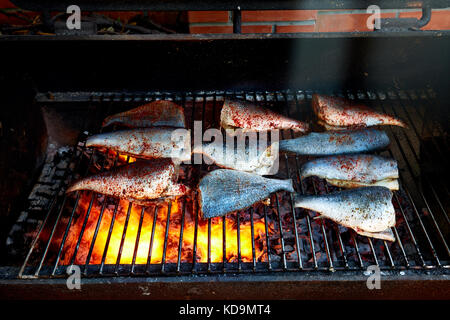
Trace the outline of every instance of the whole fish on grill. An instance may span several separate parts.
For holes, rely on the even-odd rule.
[[[173,102],[165,100],[160,100],[158,101],[154,101],[130,110],[109,116],[104,120],[102,126],[105,127],[113,124],[117,124],[128,127],[134,128],[157,127],[163,126],[168,127],[185,128],[185,118],[183,108]]]
[[[245,130],[264,131],[276,129],[291,129],[296,132],[306,133],[309,129],[309,125],[304,122],[286,117],[270,110],[245,101],[225,99],[221,112],[220,119],[221,128],[242,128]]]
[[[245,209],[256,203],[267,199],[271,193],[282,190],[290,192],[294,192],[292,180],[282,180],[265,178],[258,175],[234,170],[219,169],[211,172],[202,178],[198,186],[199,194],[199,205],[203,218],[210,218],[224,215],[231,212]]]
[[[89,190],[118,198],[123,198],[130,201],[141,202],[145,202],[153,199],[166,198],[181,196],[190,191],[186,185],[177,183],[178,173],[178,166],[168,159],[156,159],[158,160],[136,162],[115,168],[111,170],[83,178],[75,182],[67,189],[67,193],[79,190]]]
[[[334,132],[331,131],[318,133],[314,132],[294,139],[282,140],[279,143],[279,150],[283,152],[290,152],[301,155],[320,156],[346,154],[366,152],[386,148],[390,142],[387,134],[383,131],[375,129],[364,129],[362,130],[350,130]]]
[[[177,159],[181,161],[189,160],[191,158],[190,149],[191,148],[189,131],[184,129],[158,128],[142,128],[97,134],[89,137],[86,142],[86,147],[106,148],[124,154],[130,155],[137,158],[151,159],[154,158],[168,158]]]
[[[276,142],[258,154],[255,146],[250,146],[255,150],[245,149],[234,149],[229,150],[226,146],[219,146],[214,143],[205,143],[199,146],[194,146],[194,153],[200,153],[206,156],[219,166],[225,168],[237,170],[263,175],[275,174],[278,168],[277,164],[278,158],[278,143]]]
[[[359,234],[391,241],[396,241],[390,228],[395,226],[395,211],[392,202],[392,193],[388,188],[376,186],[374,187],[366,187],[341,191],[329,194],[319,195],[297,195],[295,199],[295,207],[299,207],[318,212],[322,216],[330,219],[346,227],[353,229]]]
[[[374,155],[359,154],[355,155],[343,155],[320,158],[309,161],[302,166],[301,173],[302,178],[313,176],[317,176],[326,180],[331,184],[341,187],[352,188],[366,186],[383,186],[393,190],[398,190],[399,186],[397,180],[399,176],[397,161]]]
[[[341,130],[350,128],[365,127],[380,125],[393,125],[407,128],[407,124],[403,121],[390,115],[373,110],[366,106],[343,98],[316,94],[313,94],[312,101],[312,107],[319,120],[319,124],[323,126],[328,130]]]

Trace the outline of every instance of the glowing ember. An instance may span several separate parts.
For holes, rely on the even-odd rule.
[[[122,163],[132,163],[136,161],[136,158],[123,154],[119,154],[118,160]],[[107,154],[108,158],[115,159],[118,153],[112,150],[108,149],[107,152]]]
[[[117,201],[89,192],[82,192],[71,228],[64,247],[61,264],[66,265],[71,261],[89,205],[94,196],[93,203],[82,239],[75,260],[75,264],[85,264],[104,202],[107,200],[89,262],[91,264],[100,264],[102,259]],[[135,260],[135,264],[146,264],[148,259],[154,216],[156,210],[156,220],[151,253],[151,263],[161,263],[164,249],[164,243],[168,210],[169,205],[165,202],[161,204],[144,207],[132,204],[120,259],[120,264],[128,264],[132,263],[142,213],[142,222]],[[181,262],[192,262],[195,230],[195,214],[198,206],[193,207],[192,201],[180,199],[171,203],[165,262],[176,263],[178,258],[178,250],[184,203],[186,207],[185,213],[181,255]],[[130,203],[125,200],[120,200],[118,205],[111,235],[105,259],[105,264],[115,264],[117,260],[128,210]],[[211,262],[222,262],[223,250],[223,219],[219,217],[211,220]],[[226,219],[226,255],[227,261],[236,261],[238,254],[236,215],[228,215]],[[266,261],[267,257],[265,238],[265,221],[255,216],[254,225],[254,235],[255,257],[257,261]],[[208,262],[208,222],[199,217],[197,233],[197,262]],[[240,221],[240,236],[241,258],[244,262],[252,261],[252,249],[251,226],[250,221]],[[269,225],[269,234],[273,229]]]

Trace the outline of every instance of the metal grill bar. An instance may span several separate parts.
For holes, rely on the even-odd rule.
[[[240,227],[240,212],[238,212],[236,213],[237,225],[237,244],[238,254],[237,258],[238,270],[239,273],[242,269],[241,260],[241,246]]]
[[[297,226],[296,215],[295,211],[294,198],[292,194],[290,194],[290,204],[293,222],[295,240],[295,244],[297,256],[298,268],[301,270],[303,267],[300,249],[298,233]],[[286,115],[287,116],[289,117],[289,106],[288,99],[286,94],[282,94],[284,99]],[[290,176],[290,172],[289,163],[287,155],[285,155],[286,171],[287,176]],[[292,129],[288,131],[290,131],[290,138],[294,138],[294,134]],[[277,98],[278,100],[278,96],[277,94]],[[283,137],[283,133],[282,131],[282,135]]]
[[[107,201],[104,201],[97,222],[93,237],[91,243],[88,255],[87,256],[85,264],[84,275],[86,276],[88,272],[88,267],[90,260],[94,247],[97,237],[101,222],[102,222],[103,215],[106,207]],[[119,158],[119,153],[116,153],[116,156],[113,165],[113,167],[115,167]],[[104,253],[104,258],[106,258],[106,248],[105,246]],[[104,260],[102,257],[102,265],[103,267]],[[102,164],[102,168],[104,168],[104,164]],[[108,235],[110,236],[110,232]],[[111,231],[112,233],[112,228]]]
[[[419,213],[416,207],[408,189],[404,183],[401,173],[398,181],[402,182],[402,186],[407,195],[410,200],[415,212],[419,222],[426,237],[432,253],[435,258],[438,265],[440,266],[440,262],[433,245],[427,232]],[[394,131],[389,126],[388,130],[394,138],[394,140],[403,158],[404,159],[411,174],[414,177],[413,169],[412,169],[404,150],[399,141],[397,136]],[[391,157],[395,158],[390,149],[389,150],[390,155],[391,153]],[[416,185],[417,189],[420,190],[420,187]],[[423,199],[423,193],[421,193],[422,197]],[[383,105],[382,101],[381,103],[382,107]]]
[[[256,255],[255,251],[254,232],[254,221],[253,216],[254,218],[254,212],[253,208],[254,207],[250,208],[251,234],[252,253],[252,257],[253,269],[254,272],[256,269]]]
[[[152,255],[153,246],[154,240],[155,231],[156,227],[156,223],[158,211],[158,207],[156,205],[155,208],[153,218],[152,229],[149,247],[148,257],[147,260],[147,264],[146,268],[147,272],[149,272]]]
[[[108,250],[111,237],[117,212],[118,211],[119,201],[117,201],[114,208],[113,214],[111,220],[107,238],[103,252],[101,264],[99,272],[101,274],[103,274],[103,270],[105,263],[106,257]]]
[[[58,195],[55,195],[49,207],[46,215],[42,223],[36,236],[31,245],[24,262],[19,272],[19,277],[22,277],[26,266],[29,259],[34,250],[43,230],[46,225],[51,213],[57,202]],[[46,245],[37,269],[34,275],[38,275],[41,268],[44,260],[46,256],[52,239],[61,215],[62,211],[68,197],[65,194],[63,202],[61,205],[61,210],[59,210],[57,219],[53,226],[49,239]],[[76,160],[77,145],[74,145],[72,152],[72,161]],[[67,166],[63,175],[66,176],[70,173],[69,166]],[[77,169],[81,161],[81,157],[78,157],[76,167]],[[71,172],[71,176],[72,178],[75,172]],[[86,145],[83,144],[83,151]]]
[[[164,241],[164,245],[162,258],[161,267],[161,272],[164,272],[164,268],[165,264],[167,247],[169,231],[170,221],[171,210],[172,206],[172,202],[169,202],[169,204],[167,210],[166,227]]]
[[[142,207],[140,217],[137,235],[136,238],[134,249],[132,261],[132,265],[131,267],[130,274],[134,274],[135,265],[138,249],[141,231],[142,227],[143,219],[144,219],[145,207]]]
[[[84,273],[86,277],[88,271],[88,267],[93,250],[96,240],[100,226],[106,206],[107,201],[104,201],[101,208],[99,216],[91,243],[87,257],[85,263]]]
[[[223,257],[222,261],[223,265],[222,268],[224,272],[226,271],[225,266],[227,261],[226,254],[226,219],[225,215],[222,219],[223,231],[223,249],[222,247],[223,253]]]
[[[433,185],[429,180],[427,176],[425,175],[428,184],[431,189],[435,199],[448,223],[450,223],[450,219],[448,215],[445,211],[441,202]],[[409,113],[407,111],[403,101],[398,94],[397,96],[399,101],[402,107],[403,112],[407,117],[412,126],[416,136],[420,136],[417,129],[415,122],[411,120]],[[447,187],[442,179],[439,179],[440,185],[445,191],[448,195],[449,193]],[[426,155],[429,160],[432,160],[432,157],[430,155],[430,151],[427,144],[425,147]],[[440,152],[441,156],[441,163],[445,166],[445,159],[448,157]],[[432,139],[433,143],[438,145],[435,140],[434,134],[431,134]],[[418,157],[417,152],[414,152],[415,158],[418,162]],[[440,127],[441,126],[437,126],[441,132],[442,136],[445,136]],[[409,101],[413,102],[409,95]],[[396,114],[395,108],[393,111]],[[445,138],[443,142],[446,142]],[[440,147],[438,150],[440,151]]]
[[[184,225],[185,221],[186,207],[186,202],[184,199],[183,204],[183,208],[180,227],[180,232],[178,248],[177,263],[177,272],[180,273],[181,269],[181,256],[183,239]]]
[[[421,157],[442,167],[444,163],[446,139],[442,144],[436,137],[436,131],[441,137],[446,135],[441,126],[431,127],[431,122],[436,121],[429,110],[435,97],[430,92],[389,90],[385,93],[365,91],[333,94],[363,101],[373,108],[406,119],[411,129],[407,131],[389,127],[383,128],[391,138],[392,147],[384,152],[399,161],[400,173],[400,192],[394,192],[393,202],[399,219],[397,225],[392,228],[396,239],[394,243],[360,236],[351,231],[343,231],[334,223],[328,220],[312,220],[307,210],[294,208],[294,194],[289,194],[287,198],[280,192],[273,195],[272,207],[264,206],[259,214],[255,207],[236,213],[237,250],[234,262],[227,262],[227,217],[207,220],[207,252],[203,252],[199,238],[200,232],[205,232],[204,223],[200,224],[200,214],[196,196],[182,200],[180,215],[176,218],[171,206],[176,204],[169,202],[164,231],[157,233],[156,228],[163,228],[158,219],[158,204],[154,210],[147,260],[144,270],[136,263],[139,246],[142,242],[145,206],[131,219],[134,204],[128,203],[124,225],[121,231],[120,244],[114,265],[106,265],[107,258],[116,219],[119,211],[119,201],[115,202],[103,251],[98,271],[91,268],[93,251],[106,211],[106,198],[97,205],[95,193],[90,194],[78,192],[73,196],[74,206],[69,208],[68,196],[56,197],[51,202],[19,274],[20,278],[34,277],[61,276],[62,264],[73,265],[77,260],[77,256],[93,210],[99,210],[95,221],[95,230],[86,250],[87,256],[84,262],[84,275],[103,275],[106,268],[108,275],[122,275],[123,270],[129,270],[128,275],[173,274],[224,272],[302,271],[321,270],[361,270],[368,264],[376,264],[381,268],[400,270],[408,268],[419,269],[450,267],[447,229],[449,218],[441,194],[448,194],[447,182],[440,177],[436,186],[419,168]],[[270,108],[280,109],[283,114],[289,117],[293,106],[301,115],[301,119],[313,119],[310,104],[312,91],[272,91],[253,92],[219,91],[186,93],[181,94],[175,93],[156,92],[135,96],[127,94],[106,96],[100,95],[99,105],[109,102],[107,114],[111,114],[111,106],[116,102],[135,105],[141,101],[168,99],[174,101],[190,112],[191,129],[196,119],[201,119],[205,123],[204,128],[217,127],[220,110],[219,103],[224,96],[251,100]],[[280,174],[293,179],[295,188],[300,194],[330,192],[328,184],[316,178],[301,179],[300,170],[304,157],[281,155],[285,168]],[[84,176],[94,164],[94,159],[101,157],[101,153],[87,152],[81,142],[81,148],[75,145],[71,161],[75,164],[73,172],[66,168],[65,174],[71,177],[79,171],[82,158],[86,156],[88,163]],[[132,257],[129,269],[122,265],[121,258],[125,244],[130,240],[126,233],[132,220],[137,223],[137,236],[133,238]],[[222,224],[222,259],[220,263],[213,261],[213,227],[219,220]],[[186,225],[192,221],[193,227],[192,264],[185,260],[182,255]],[[74,221],[81,224],[70,260],[61,260]],[[177,227],[173,219],[180,219],[179,238],[176,247],[177,255],[169,254],[170,230]],[[250,255],[243,259],[243,227],[249,227],[251,251]],[[61,221],[67,221],[52,261],[49,254]],[[160,234],[162,257],[159,264],[152,258],[156,237]],[[80,221],[74,219],[75,213],[79,211],[82,195],[88,207]],[[258,240],[255,227],[258,218],[265,226],[263,236]],[[256,241],[263,241],[262,252],[262,262],[256,254]],[[43,249],[35,264],[31,254],[40,245]],[[295,133],[291,131],[281,133],[281,138],[295,138]],[[430,135],[430,145],[423,142],[422,134]],[[44,230],[48,230],[48,239],[40,240]],[[120,156],[117,152],[113,165],[117,164]],[[202,165],[201,171],[210,170],[208,166]],[[424,192],[420,182],[424,183],[428,192]],[[416,146],[416,140],[423,147],[419,150]],[[407,185],[409,175],[414,182]],[[199,254],[206,254],[198,263]],[[105,116],[99,107],[99,116]],[[279,254],[275,254],[276,248],[279,244]],[[422,207],[429,215],[421,213]],[[287,244],[292,246],[286,252]],[[105,159],[100,168],[104,169]],[[269,216],[268,209],[274,212]]]
[[[92,209],[92,206],[94,202],[95,197],[95,193],[92,193],[92,194],[88,209],[87,210],[85,218],[83,222],[83,225],[79,235],[75,249],[73,254],[71,260],[70,264],[73,265],[75,261],[76,256],[78,252],[79,247],[86,227],[87,221],[89,220],[89,216]]]
[[[430,207],[423,193],[424,192],[420,192],[421,196],[429,212],[435,227],[447,251],[447,254],[450,254],[450,252],[441,230],[438,225]],[[408,135],[403,132],[403,136],[404,136],[407,142],[407,144],[411,150],[413,155],[415,159],[418,163],[420,161],[416,151],[412,144],[412,143]],[[433,184],[431,183],[426,175],[424,175],[425,180],[432,191],[436,196],[436,193],[433,187]],[[437,198],[437,202],[443,210],[444,216],[445,214],[446,216],[445,211],[440,203],[439,199]],[[396,116],[398,116],[394,108],[389,108],[389,112],[391,109],[393,113]],[[412,175],[412,170],[411,166],[408,161],[408,168]],[[399,140],[398,139],[397,135],[394,135],[394,136],[397,142]],[[412,123],[413,128],[414,127],[414,123]],[[384,106],[382,110],[385,110]],[[400,148],[402,148],[401,145]]]
[[[267,212],[267,208],[268,207],[264,206],[264,214],[265,230],[266,244],[266,248],[268,264],[268,270],[271,271],[272,269],[270,254],[270,242],[268,232],[268,221]]]
[[[196,272],[197,252],[197,244],[198,228],[199,210],[196,199],[197,197],[197,195],[195,195],[194,198],[193,207],[195,207],[195,209],[193,209],[195,213],[195,220],[194,239],[193,251],[192,272],[194,273]]]
[[[113,273],[118,274],[119,270],[119,266],[123,250],[123,248],[127,231],[129,219],[130,219],[130,215],[133,204],[132,202],[129,202],[127,212],[127,214],[124,226],[122,233],[121,242],[120,241],[119,251],[117,256],[115,269]]]

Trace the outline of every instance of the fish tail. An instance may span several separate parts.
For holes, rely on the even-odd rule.
[[[76,181],[70,185],[66,191],[66,193],[69,193],[74,192],[80,190],[82,190],[85,186],[85,182],[82,178],[81,180]]]
[[[295,196],[294,203],[294,207],[305,208],[305,205],[315,196],[308,195],[296,194]]]
[[[301,167],[300,172],[300,178],[303,179],[312,175],[310,172],[311,167],[313,167],[310,162],[307,162]]]
[[[111,125],[117,122],[118,122],[118,120],[116,116],[114,115],[110,116],[109,116],[104,119],[102,125],[103,128]]]
[[[292,179],[287,179],[283,180],[277,180],[278,182],[276,186],[279,190],[284,190],[290,192],[295,192],[294,187],[293,189],[293,184]]]
[[[398,126],[402,127],[406,129],[408,129],[409,128],[406,122],[400,119],[395,119],[398,121],[396,121]]]
[[[99,135],[93,135],[89,137],[86,141],[86,147],[97,146],[104,146],[104,139],[102,135],[101,134]]]

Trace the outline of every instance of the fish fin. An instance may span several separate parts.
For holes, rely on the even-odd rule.
[[[361,230],[355,231],[360,235],[385,240],[393,242],[395,241],[395,237],[391,229],[389,228],[385,230],[380,232],[370,232]]]
[[[318,124],[322,126],[328,131],[340,131],[349,129],[349,127],[343,126],[335,126],[328,124],[325,122],[321,120],[318,120]]]
[[[397,179],[386,179],[378,181],[376,181],[372,183],[366,183],[357,181],[353,181],[336,179],[330,179],[326,178],[326,180],[329,184],[340,187],[347,188],[354,188],[372,186],[383,186],[390,189],[391,190],[399,190],[399,186],[398,181]]]
[[[163,194],[161,195],[162,197],[169,196],[173,197],[174,196],[181,196],[191,192],[191,189],[187,186],[183,184],[179,184],[173,183],[175,184],[169,184]]]

